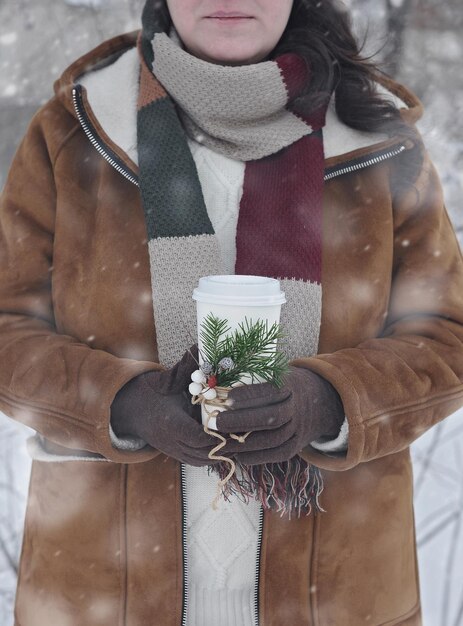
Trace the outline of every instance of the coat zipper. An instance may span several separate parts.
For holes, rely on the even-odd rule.
[[[326,181],[338,176],[365,168],[373,165],[393,157],[401,153],[407,149],[403,143],[392,149],[388,149],[375,153],[374,156],[370,155],[371,158],[355,161],[350,164],[335,168],[325,173],[324,180]]]
[[[183,567],[183,590],[182,609],[181,626],[187,626],[188,588],[188,578],[187,529],[187,518],[186,483],[186,469],[185,464],[181,463],[181,484],[182,506],[182,545]],[[259,596],[260,574],[260,566],[261,548],[263,532],[264,512],[263,506],[260,505],[258,530],[257,545],[257,552],[255,568],[254,603],[254,615],[253,626],[259,626]]]
[[[185,488],[186,484],[186,471],[185,464],[181,463],[181,483],[182,505],[182,546],[183,568],[183,592],[182,609],[181,626],[187,626],[187,615],[188,593],[188,571],[187,567],[188,563],[187,546],[187,513],[186,490]]]
[[[81,85],[79,84],[73,88],[72,93],[74,108],[79,121],[88,139],[101,156],[111,164],[117,171],[131,182],[138,186],[138,178],[129,171],[121,159],[105,144],[98,139],[98,135],[94,127],[85,111],[82,100]]]
[[[138,177],[132,172],[127,167],[121,159],[103,142],[98,138],[98,134],[85,111],[82,100],[81,85],[78,84],[73,87],[72,93],[74,108],[78,119],[88,139],[102,157],[122,175],[135,185],[139,186]],[[398,146],[392,149],[389,148],[372,154],[366,159],[358,159],[346,164],[332,168],[325,172],[324,179],[325,182],[339,176],[363,169],[393,157],[403,152],[407,148],[402,142]]]
[[[260,577],[261,544],[262,542],[263,529],[264,515],[264,509],[262,505],[260,505],[259,517],[258,534],[257,547],[256,566],[255,575],[254,598],[254,626],[259,626],[259,599]]]

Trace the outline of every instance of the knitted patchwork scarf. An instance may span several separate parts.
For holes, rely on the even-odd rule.
[[[171,33],[156,32],[145,12],[137,46],[140,62],[137,132],[140,189],[147,229],[153,305],[160,363],[171,368],[197,336],[196,304],[191,295],[201,276],[224,274],[218,242],[207,211],[196,167],[186,137],[194,138],[216,151],[245,162],[244,182],[237,225],[235,274],[268,276],[278,279],[288,301],[281,310],[280,323],[286,337],[280,347],[289,359],[317,354],[321,313],[322,197],[324,169],[322,130],[325,120],[326,105],[311,113],[306,113],[297,98],[311,75],[306,63],[298,54],[285,53],[271,60],[240,66],[227,66],[204,61],[187,52]],[[320,471],[297,455],[288,461],[247,466],[236,461],[236,471],[222,492],[226,500],[231,493],[260,500],[264,508],[276,508],[283,513],[321,511],[318,499],[323,487]],[[229,465],[223,461],[207,467],[222,479],[229,473]]]

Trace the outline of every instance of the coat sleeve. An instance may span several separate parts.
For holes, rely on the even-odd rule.
[[[160,364],[118,357],[106,351],[93,348],[71,336],[58,333],[55,326],[51,288],[55,208],[55,193],[52,142],[56,132],[49,108],[45,105],[34,116],[12,162],[0,200],[0,410],[9,417],[34,429],[39,436],[71,450],[89,451],[115,462],[139,462],[154,458],[160,452],[148,445],[138,450],[136,445],[123,448],[123,444],[110,434],[110,406],[118,390],[130,379],[145,371],[164,369]]]
[[[436,170],[426,150],[421,170],[415,184],[393,199],[394,232],[393,269],[389,305],[383,329],[379,336],[362,341],[357,346],[290,361],[292,365],[309,368],[330,381],[341,397],[348,422],[347,451],[322,453],[309,444],[299,454],[308,462],[328,470],[347,470],[360,463],[400,451],[408,446],[433,426],[463,406],[463,257],[445,206],[442,187]]]

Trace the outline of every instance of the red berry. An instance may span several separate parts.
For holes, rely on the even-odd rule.
[[[216,375],[212,375],[207,378],[207,384],[209,387],[210,388],[214,388],[217,384],[217,377]]]

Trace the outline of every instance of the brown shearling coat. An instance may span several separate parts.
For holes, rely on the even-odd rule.
[[[137,452],[114,449],[108,433],[110,406],[117,391],[136,374],[162,368],[158,359],[152,304],[147,239],[138,187],[120,172],[138,173],[136,163],[105,132],[82,91],[82,104],[93,135],[86,134],[74,108],[72,88],[78,77],[97,63],[108,63],[135,44],[136,32],[112,38],[73,63],[55,83],[55,96],[37,111],[15,156],[2,194],[0,210],[0,411],[38,431],[51,454],[62,455],[54,462],[33,458],[15,609],[15,626],[182,626],[185,597],[181,463],[148,446]],[[418,626],[422,625],[416,552],[410,443],[463,405],[463,259],[444,204],[440,182],[427,153],[415,186],[396,193],[394,182],[407,153],[375,160],[402,141],[397,137],[328,156],[325,169],[336,173],[326,181],[324,194],[322,314],[318,354],[291,363],[312,369],[329,380],[340,393],[349,424],[348,452],[327,454],[308,446],[301,456],[322,469],[325,487],[320,500],[327,513],[291,519],[266,511],[262,520],[258,586],[259,626]],[[422,115],[422,105],[408,89],[384,78],[386,86],[408,103],[403,116],[411,125]],[[106,147],[106,157],[96,148],[92,137]],[[345,172],[344,166],[362,164]]]

